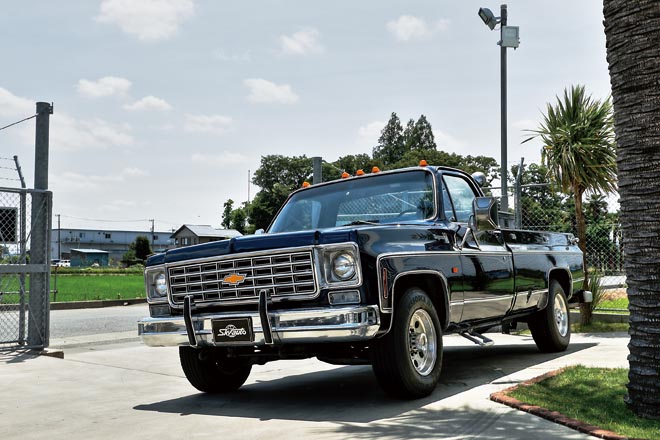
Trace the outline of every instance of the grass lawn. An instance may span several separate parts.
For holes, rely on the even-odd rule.
[[[567,416],[628,437],[647,439],[660,439],[660,421],[643,419],[635,416],[626,406],[623,399],[627,392],[628,369],[620,369],[588,368],[583,366],[574,366],[566,369],[563,373],[533,385],[519,387],[507,394],[523,402],[559,412]]]
[[[618,298],[605,300],[598,304],[597,309],[623,309],[627,310],[629,302],[627,296]]]
[[[57,294],[51,293],[51,301],[55,302],[120,299],[145,298],[144,279],[142,273],[130,273],[128,274],[58,274],[57,279]],[[55,290],[55,278],[51,276],[51,290]]]

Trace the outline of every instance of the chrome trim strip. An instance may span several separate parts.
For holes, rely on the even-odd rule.
[[[336,307],[279,311],[269,311],[269,317],[272,328],[273,343],[278,344],[315,343],[361,341],[374,338],[380,327],[380,317],[377,306],[356,306],[334,308]],[[225,312],[227,313],[200,314],[193,316],[193,325],[198,346],[259,346],[267,344],[258,313]],[[138,321],[138,333],[145,344],[149,346],[181,346],[190,345],[183,316],[176,317],[154,318],[147,317]],[[211,320],[216,319],[233,318],[250,317],[253,324],[254,342],[231,344],[214,344]]]

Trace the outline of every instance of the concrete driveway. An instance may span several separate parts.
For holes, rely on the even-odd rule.
[[[377,439],[456,438],[523,439],[590,438],[583,434],[490,401],[490,393],[567,365],[580,364],[607,367],[627,367],[628,337],[624,335],[597,336],[574,335],[568,352],[551,355],[539,353],[530,337],[494,334],[495,347],[478,347],[457,336],[446,337],[442,382],[429,398],[413,401],[390,400],[378,387],[369,367],[357,366],[346,367],[327,365],[316,360],[280,361],[255,367],[247,383],[238,392],[220,396],[200,394],[190,386],[180,370],[177,350],[172,348],[150,348],[133,341],[99,345],[87,342],[64,349],[64,359],[18,353],[0,353],[0,381],[2,388],[0,403],[0,439],[164,439],[175,438],[198,439]]]

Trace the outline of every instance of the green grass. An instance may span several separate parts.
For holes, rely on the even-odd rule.
[[[599,309],[623,309],[628,310],[628,297],[622,297],[615,299],[607,300],[603,300],[598,306]]]
[[[581,365],[568,368],[561,374],[530,386],[520,386],[508,394],[523,402],[559,412],[567,416],[628,437],[648,439],[660,439],[660,421],[654,421],[637,417],[626,406],[623,399],[627,392],[628,369],[620,369],[588,368]]]
[[[619,332],[627,332],[629,329],[629,323],[611,323],[603,322],[592,320],[591,324],[583,326],[579,322],[571,324],[571,331],[574,333],[596,333]]]
[[[58,274],[57,279],[57,294],[51,293],[51,301],[55,301],[59,302],[97,300],[145,298],[144,279],[142,273],[133,273],[124,275],[114,274],[72,274],[70,275]],[[55,290],[55,278],[51,276],[51,290]]]

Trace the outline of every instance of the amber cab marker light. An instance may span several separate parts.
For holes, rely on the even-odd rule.
[[[304,183],[303,181],[302,187],[305,188],[309,187],[310,185],[310,183],[306,181]]]
[[[357,170],[356,174],[357,176],[361,176],[365,174],[365,173],[362,169],[358,169],[360,170]]]
[[[346,179],[346,178],[350,177],[350,174],[346,172],[343,172],[341,176],[342,179]]]
[[[428,164],[426,160],[422,159],[421,161],[420,159],[419,166],[422,167],[426,167]]]
[[[372,173],[379,173],[381,170],[380,171],[379,167],[375,166],[372,169]]]

